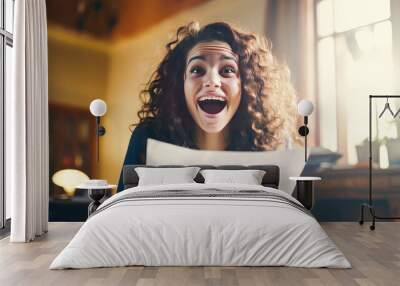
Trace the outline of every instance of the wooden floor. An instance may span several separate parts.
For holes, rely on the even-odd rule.
[[[82,285],[138,285],[142,286],[163,285],[171,286],[186,285],[225,285],[229,286],[240,285],[347,285],[400,285],[400,222],[379,222],[375,231],[369,231],[368,224],[361,226],[356,223],[341,223],[322,223],[323,227],[349,260],[354,268],[348,270],[336,269],[314,269],[279,267],[132,267],[77,270],[48,270],[49,264],[62,249],[77,231],[81,225],[80,223],[50,223],[48,234],[28,244],[10,244],[8,237],[0,241],[0,286],[35,285],[69,286]]]

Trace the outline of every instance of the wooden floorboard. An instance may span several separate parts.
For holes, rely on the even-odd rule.
[[[325,285],[340,285],[383,286],[400,285],[400,222],[378,222],[376,231],[369,231],[369,223],[362,226],[352,222],[322,223],[323,228],[342,251],[352,264],[353,269],[316,269],[281,267],[130,267],[108,268],[77,270],[56,270],[50,271],[48,267],[57,254],[63,249],[80,227],[81,223],[49,223],[49,233],[30,243],[10,243],[8,238],[0,240],[0,286],[34,285],[65,285],[69,286],[78,285],[106,285],[167,286],[194,285],[204,286],[223,285],[229,286],[300,285],[308,286]]]

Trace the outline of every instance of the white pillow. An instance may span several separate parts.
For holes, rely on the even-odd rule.
[[[200,171],[205,180],[205,183],[231,183],[242,184],[257,185],[261,185],[264,176],[266,172],[261,170],[218,170],[207,169]]]
[[[238,151],[221,151],[195,150],[159,141],[150,138],[147,140],[146,159],[146,164],[151,165],[245,165],[277,165],[280,169],[280,176],[279,189],[291,194],[295,187],[296,182],[289,179],[290,176],[300,176],[305,164],[304,155],[304,149],[294,149],[274,151],[250,151],[246,152]]]
[[[191,183],[195,183],[194,179],[201,168],[197,167],[191,167],[169,168],[159,168],[155,167],[155,168],[138,167],[134,169],[138,175],[139,179],[138,186],[152,185],[175,184]]]

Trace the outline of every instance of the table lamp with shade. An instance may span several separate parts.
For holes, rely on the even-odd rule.
[[[62,188],[68,196],[70,198],[74,196],[75,192],[77,186],[89,180],[89,177],[83,172],[79,170],[73,169],[62,169],[64,170],[60,170],[53,174],[52,179],[53,183],[58,186]]]
[[[309,128],[307,127],[308,121],[308,116],[312,114],[314,107],[311,101],[304,99],[298,102],[297,109],[299,114],[304,117],[304,125],[299,128],[298,130],[299,134],[305,138],[305,162],[307,162],[307,136],[309,133]]]

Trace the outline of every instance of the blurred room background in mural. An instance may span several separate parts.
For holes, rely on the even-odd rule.
[[[88,178],[102,178],[113,184],[117,183],[131,133],[130,124],[138,122],[137,112],[141,105],[139,95],[165,52],[165,45],[174,35],[178,27],[194,20],[202,25],[213,22],[224,21],[266,36],[271,40],[274,54],[289,66],[293,83],[300,99],[309,99],[315,104],[315,110],[310,119],[310,144],[313,148],[311,157],[303,173],[323,177],[316,185],[316,203],[312,213],[320,220],[359,220],[360,204],[368,198],[369,120],[369,94],[400,94],[400,1],[390,0],[159,0],[140,1],[120,0],[47,0],[49,70],[50,167],[50,221],[77,221],[86,219],[89,200],[83,190],[75,189],[63,183],[63,179],[82,181]],[[373,101],[372,124],[374,175],[374,196],[377,209],[381,215],[400,215],[400,112],[395,118],[388,112],[378,118],[388,101],[395,114],[400,108],[400,99],[383,99]],[[102,121],[107,130],[100,143],[100,162],[96,160],[95,118],[89,113],[89,103],[98,97],[107,103],[108,109]]]

